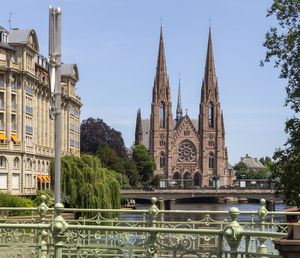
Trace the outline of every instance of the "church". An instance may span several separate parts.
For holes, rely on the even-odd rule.
[[[137,115],[135,137],[135,145],[143,144],[148,149],[149,153],[155,160],[157,168],[154,174],[160,174],[164,180],[164,186],[181,187],[187,188],[196,187],[221,187],[233,184],[234,170],[228,162],[228,154],[225,145],[225,132],[223,116],[219,99],[219,95],[218,82],[216,78],[211,35],[211,30],[209,27],[209,33],[206,60],[204,75],[202,85],[198,119],[191,119],[187,114],[183,115],[181,100],[181,91],[179,82],[176,116],[175,120],[172,113],[171,92],[167,72],[166,62],[162,29],[161,27],[157,66],[152,95],[151,112],[150,119],[141,119],[141,109],[138,110]]]

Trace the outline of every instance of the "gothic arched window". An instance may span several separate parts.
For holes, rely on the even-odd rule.
[[[165,106],[163,102],[161,102],[160,105],[159,115],[160,123],[160,128],[165,128]]]
[[[164,152],[161,152],[160,155],[160,167],[162,168],[166,166],[166,156]]]
[[[214,155],[215,154],[211,153],[209,155],[209,168],[214,168]]]
[[[213,128],[214,126],[214,105],[211,101],[209,104],[209,117],[208,115],[209,121],[209,127]]]

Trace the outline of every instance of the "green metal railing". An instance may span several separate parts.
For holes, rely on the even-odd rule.
[[[42,196],[42,202],[38,208],[0,208],[0,257],[280,257],[272,242],[273,238],[286,237],[287,233],[287,222],[281,221],[284,215],[300,215],[300,213],[268,212],[265,207],[265,200],[261,200],[261,206],[258,211],[244,212],[232,207],[229,211],[171,211],[159,210],[156,205],[156,197],[152,198],[152,205],[149,210],[75,209],[64,208],[62,204],[56,204],[55,208],[48,208],[44,202],[46,197]],[[8,213],[14,211],[27,211],[32,215],[24,217],[11,217]]]

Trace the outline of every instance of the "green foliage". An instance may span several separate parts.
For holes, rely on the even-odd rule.
[[[32,201],[29,199],[23,198],[7,193],[0,193],[0,207],[32,207],[33,205]],[[9,216],[20,216],[31,215],[31,211],[9,211]]]
[[[236,174],[235,174],[237,179],[267,179],[268,177],[267,172],[265,169],[261,169],[257,171],[256,171],[252,169],[248,169],[247,165],[245,163],[241,162],[238,162],[234,167]]]
[[[137,145],[135,146],[134,146],[132,151],[133,155],[132,157],[134,161],[136,164],[141,182],[146,182],[153,176],[153,172],[154,172],[156,168],[156,164],[155,163],[154,158],[149,155],[145,146],[143,145]]]
[[[159,185],[160,180],[164,177],[161,175],[155,175],[151,180],[149,184],[153,186],[158,187]]]
[[[101,167],[100,161],[97,157],[89,155],[82,155],[81,158],[74,156],[64,156],[61,160],[61,188],[62,194],[69,197],[69,202],[64,203],[66,207],[79,208],[120,208],[120,185],[115,174],[111,172],[106,168]],[[54,180],[54,166],[51,164],[50,169],[51,176]],[[54,187],[53,183],[52,187]]]
[[[99,146],[97,152],[96,151],[96,156],[101,160],[102,166],[115,171],[122,174],[125,174],[125,171],[122,163],[122,159],[118,157],[115,151],[109,146],[107,142],[102,142]]]
[[[267,48],[265,59],[261,62],[261,66],[263,63],[270,62],[271,58],[275,59],[274,67],[278,67],[281,69],[280,74],[280,78],[284,78],[288,80],[288,83],[286,87],[287,96],[286,100],[286,104],[291,104],[291,108],[297,112],[300,112],[300,89],[299,85],[300,79],[300,53],[299,49],[300,35],[299,10],[299,0],[274,0],[272,6],[268,11],[267,16],[275,15],[279,25],[271,27],[265,36],[265,41],[262,45]]]
[[[286,105],[290,105],[295,114],[295,116],[286,122],[285,132],[290,136],[285,144],[285,149],[276,151],[273,157],[274,163],[270,165],[271,175],[272,179],[277,181],[276,187],[278,193],[284,193],[287,203],[300,206],[300,185],[297,183],[300,182],[300,163],[299,159],[300,153],[300,119],[296,115],[299,115],[300,109],[300,53],[299,49],[300,37],[299,8],[299,0],[274,0],[272,5],[268,12],[267,16],[275,15],[277,19],[278,23],[277,27],[272,27],[266,35],[264,45],[267,49],[264,62],[270,62],[271,58],[275,58],[275,63],[274,67],[280,67],[280,78],[287,79],[286,94],[287,92]]]
[[[137,187],[139,184],[139,175],[136,164],[132,159],[126,159],[124,160],[123,161],[123,165],[125,172],[126,175],[129,180],[129,184],[133,187]]]

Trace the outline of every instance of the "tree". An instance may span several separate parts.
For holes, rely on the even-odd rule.
[[[237,163],[234,167],[234,169],[236,172],[235,174],[237,179],[240,179],[246,176],[248,169],[246,164],[242,162]]]
[[[120,185],[114,174],[105,168],[101,167],[100,161],[97,157],[89,155],[82,155],[81,158],[71,155],[73,156],[64,156],[61,160],[61,193],[68,197],[69,203],[64,203],[66,207],[77,208],[106,208],[108,209],[120,207]],[[50,167],[50,172],[52,180],[55,183],[54,162],[51,162]],[[54,183],[51,185],[54,189]]]
[[[274,1],[271,7],[267,12],[267,17],[275,15],[278,21],[278,27],[271,27],[265,36],[265,41],[262,45],[267,48],[267,51],[264,60],[261,61],[261,65],[269,61],[273,58],[275,59],[274,67],[280,67],[280,77],[288,80],[286,88],[287,95],[286,104],[291,104],[291,108],[298,112],[300,111],[300,89],[299,85],[300,77],[300,59],[299,42],[300,44],[299,36],[300,32],[299,13],[299,0],[275,0]]]
[[[143,145],[137,145],[133,147],[132,156],[133,160],[136,164],[141,182],[146,182],[153,176],[153,172],[154,172],[156,168],[156,164],[155,163],[154,158],[149,155],[145,146]]]
[[[96,119],[90,117],[90,118],[82,121],[80,129],[81,130],[80,137],[80,150],[84,153],[95,154],[99,146],[103,142],[107,142],[112,149],[116,152],[118,156],[122,158],[126,158],[127,156],[126,148],[122,136],[120,132],[115,130],[106,124],[103,120],[98,118]]]
[[[125,174],[125,171],[122,162],[121,158],[117,156],[116,152],[109,146],[107,142],[102,142],[99,146],[97,151],[96,154],[96,155],[100,160],[102,164],[102,166],[115,171],[122,174]]]
[[[128,179],[131,186],[135,187],[139,186],[139,173],[137,169],[136,163],[131,159],[130,159],[126,158],[128,159],[123,160],[123,166],[125,170],[125,173]]]
[[[276,184],[278,193],[284,193],[286,198],[286,202],[290,204],[296,204],[300,207],[300,187],[297,183],[300,179],[300,122],[299,118],[300,106],[300,53],[299,49],[300,37],[299,8],[299,4],[298,0],[275,0],[268,11],[267,16],[276,15],[278,23],[277,27],[273,27],[266,33],[264,45],[267,49],[265,57],[261,64],[268,62],[274,57],[275,63],[274,67],[280,68],[280,78],[287,79],[286,94],[286,105],[290,105],[291,109],[295,112],[295,116],[286,122],[285,132],[290,136],[285,144],[285,149],[276,151],[273,156],[274,162],[271,166],[272,173],[271,178],[276,180],[280,183]]]

